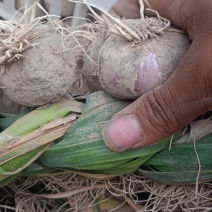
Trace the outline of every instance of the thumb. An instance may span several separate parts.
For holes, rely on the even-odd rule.
[[[110,148],[116,151],[122,151],[130,149],[145,147],[165,138],[180,130],[197,117],[212,108],[212,102],[211,73],[212,61],[207,59],[211,56],[211,49],[210,45],[201,43],[199,46],[197,41],[193,43],[189,50],[174,73],[166,83],[142,96],[115,116],[112,120],[107,123],[102,132],[102,135],[106,145]]]

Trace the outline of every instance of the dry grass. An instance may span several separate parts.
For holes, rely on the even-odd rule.
[[[171,212],[176,210],[188,212],[199,211],[204,212],[212,210],[212,183],[204,183],[199,185],[198,193],[196,193],[196,185],[168,185],[162,184],[145,179],[143,176],[133,174],[124,176],[115,177],[111,179],[97,179],[86,177],[74,172],[68,172],[59,175],[37,178],[27,177],[21,177],[0,190],[7,190],[8,196],[4,196],[3,200],[8,199],[4,206],[0,206],[2,208],[12,207],[16,212],[24,212],[28,211],[35,212],[49,211],[53,212],[60,211],[78,211],[86,208],[89,206],[97,204],[95,200],[99,197],[110,198],[116,197],[124,203],[130,205],[133,211],[139,211],[154,212],[158,211]]]

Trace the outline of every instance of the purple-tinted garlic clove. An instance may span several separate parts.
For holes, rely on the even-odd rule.
[[[117,75],[118,74],[113,71],[110,71],[110,82],[109,82],[112,87],[116,87],[119,82],[119,76]]]
[[[149,53],[149,54],[140,64],[137,74],[137,79],[134,86],[134,91],[139,95],[141,95],[154,88],[158,85],[159,80],[161,77],[161,72],[159,68],[159,66],[154,54],[153,53]]]

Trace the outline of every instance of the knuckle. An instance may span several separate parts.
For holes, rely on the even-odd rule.
[[[192,39],[198,34],[202,34],[207,33],[209,29],[211,33],[212,27],[211,11],[212,9],[212,1],[210,0],[203,0],[205,1],[199,0],[193,0],[185,1],[181,0],[180,2],[181,6],[180,14],[181,20],[182,22],[189,34]]]
[[[212,107],[212,78],[210,73],[207,78],[206,76],[206,78],[203,81],[202,86],[203,84],[203,91],[202,93],[204,94],[203,101],[204,99],[203,104],[206,110],[210,110]]]
[[[192,1],[182,1],[180,2],[181,6],[180,11],[180,15],[181,21],[184,27],[187,31],[189,31],[193,18],[193,14],[194,14],[193,10],[194,6],[192,3]]]
[[[154,90],[151,94],[152,95],[148,95],[144,102],[143,108],[145,112],[142,112],[142,116],[144,120],[146,127],[153,129],[153,130],[162,134],[170,135],[170,134],[174,133],[180,124],[179,120],[175,114],[175,113],[172,108],[169,104],[170,101],[166,100],[166,97],[162,97],[162,96],[158,90]]]
[[[112,7],[112,8],[115,12],[115,13],[121,17],[130,18],[134,19],[135,18],[140,18],[140,15],[139,4],[138,0],[117,0],[115,4]]]
[[[211,46],[212,42],[212,39],[207,39],[203,41],[201,37],[200,39],[195,39],[192,43],[189,53],[185,56],[181,66],[179,68],[180,78],[181,86],[181,91],[184,90],[184,93],[180,93],[189,100],[186,100],[191,103],[194,102],[200,103],[195,107],[202,109],[206,109],[210,106],[211,109],[212,87],[212,67],[211,54],[212,50]],[[185,101],[185,97],[184,99],[183,101]]]
[[[196,95],[198,99],[202,100],[202,107],[206,109],[211,109],[212,107],[212,71],[212,64],[210,55],[211,55],[210,51],[211,53],[210,47],[208,50],[208,47],[202,47],[204,48],[199,48],[199,56],[200,57],[196,58],[196,63],[194,68],[193,66],[193,78],[192,82],[195,83],[195,87],[193,84],[193,90],[195,97]],[[207,44],[204,44],[204,46],[207,46]]]

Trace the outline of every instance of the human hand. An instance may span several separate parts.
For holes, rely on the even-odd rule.
[[[212,1],[208,0],[200,1],[202,0],[148,0],[151,8],[158,11],[161,16],[169,19],[173,24],[186,31],[192,40],[191,46],[175,71],[169,79],[161,86],[153,90],[142,96],[118,114],[118,116],[107,123],[102,132],[103,138],[107,146],[116,151],[122,151],[137,148],[141,148],[159,141],[167,137],[180,130],[197,117],[212,108],[212,18]],[[112,9],[119,15],[128,18],[139,18],[139,4],[138,0],[118,0]]]

